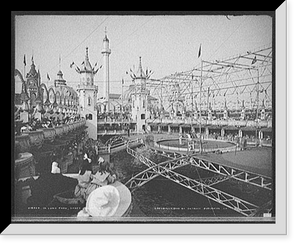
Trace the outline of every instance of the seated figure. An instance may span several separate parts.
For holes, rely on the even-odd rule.
[[[95,173],[95,175],[91,174],[92,179],[83,194],[83,196],[85,199],[86,200],[92,191],[93,191],[98,188],[112,183],[115,182],[116,178],[116,174],[111,171],[109,162],[100,162],[100,166],[99,170]]]

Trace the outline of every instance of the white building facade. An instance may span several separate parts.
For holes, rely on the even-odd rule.
[[[81,69],[77,72],[80,74],[80,83],[77,88],[77,91],[79,95],[79,112],[80,116],[85,118],[86,120],[87,131],[90,138],[97,140],[97,107],[96,109],[97,100],[98,86],[94,85],[94,76],[97,72],[92,67],[89,60],[88,53],[88,48],[86,48],[86,54],[85,59],[81,65]]]

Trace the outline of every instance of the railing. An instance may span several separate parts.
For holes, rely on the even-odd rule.
[[[29,135],[30,146],[37,147],[35,148],[39,148],[43,145],[44,139],[44,135],[43,131],[32,131],[28,132],[24,132],[24,133]]]
[[[23,132],[21,135],[15,137],[15,140],[19,142],[21,148],[21,152],[28,152],[30,149],[30,147],[35,147],[39,148],[43,145],[44,141],[48,140],[52,141],[56,138],[68,133],[69,132],[74,131],[79,128],[85,126],[86,121],[84,120],[80,120],[78,121],[73,123],[67,124],[53,128],[45,129],[40,129],[36,131]]]
[[[116,152],[122,149],[124,149],[131,146],[135,144],[142,144],[143,142],[143,140],[138,138],[137,139],[131,140],[126,140],[124,139],[123,141],[116,144],[110,144],[106,146],[98,146],[98,152],[101,153],[111,153]]]
[[[222,120],[206,120],[202,119],[201,121],[201,125],[207,125],[224,126],[228,126],[249,127],[258,127],[256,128],[272,127],[272,120],[260,120],[256,121],[252,120],[236,120],[232,119]],[[159,123],[161,123],[178,124],[178,125],[182,124],[199,125],[200,120],[196,119],[187,118],[185,119],[173,119],[163,118],[165,119],[160,119]],[[152,123],[156,123],[154,121],[150,120],[149,119],[148,124]]]

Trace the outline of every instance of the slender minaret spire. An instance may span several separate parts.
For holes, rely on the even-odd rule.
[[[106,112],[110,110],[110,106],[109,91],[110,93],[109,86],[109,56],[111,52],[111,50],[109,47],[109,38],[108,40],[107,35],[106,26],[105,29],[105,36],[103,40],[103,48],[101,53],[103,54],[103,77],[104,85],[102,95],[101,93],[100,97],[103,97],[107,102]]]
[[[61,55],[59,55],[59,71],[61,71]]]
[[[88,61],[89,60],[88,53],[88,47],[86,47],[86,52],[85,61]]]

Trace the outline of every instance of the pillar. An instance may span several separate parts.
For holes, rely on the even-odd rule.
[[[209,134],[209,130],[208,127],[205,127],[205,134],[208,139]]]
[[[225,133],[225,132],[224,128],[221,128],[221,137],[224,137]]]
[[[241,137],[243,136],[242,131],[240,128],[238,131],[238,136]]]

